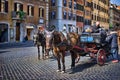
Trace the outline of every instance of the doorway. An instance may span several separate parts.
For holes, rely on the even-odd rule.
[[[8,42],[8,24],[6,24],[2,23],[1,25],[0,23],[0,42]]]
[[[17,22],[16,25],[16,41],[20,41],[20,23]]]

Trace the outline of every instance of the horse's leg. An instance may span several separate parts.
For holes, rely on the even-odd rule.
[[[62,59],[62,64],[63,66],[62,73],[66,72],[65,71],[65,51],[63,51],[61,55]]]
[[[77,53],[77,58],[75,62],[76,63],[78,63],[80,59],[80,55],[78,54]]]
[[[45,55],[48,59],[49,57],[49,53],[50,49],[46,49]]]
[[[40,61],[40,47],[41,46],[37,45],[38,51],[38,58]]]
[[[77,55],[74,51],[70,50],[72,63],[71,64],[71,68],[75,67],[75,60]]]
[[[58,55],[56,56],[58,64],[58,68],[57,72],[60,72],[61,70],[61,66],[60,59],[60,55]]]

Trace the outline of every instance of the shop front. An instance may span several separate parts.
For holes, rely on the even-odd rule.
[[[34,26],[26,26],[27,32],[27,34],[28,40],[32,40],[33,39],[34,31]]]

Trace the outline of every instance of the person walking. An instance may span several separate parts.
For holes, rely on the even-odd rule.
[[[117,39],[118,37],[117,33],[116,28],[114,28],[110,31],[110,35],[108,37],[107,35],[106,42],[107,40],[108,44],[110,44],[111,51],[110,49],[110,51],[113,57],[113,58],[112,62],[115,63],[119,62],[118,57],[118,43]]]

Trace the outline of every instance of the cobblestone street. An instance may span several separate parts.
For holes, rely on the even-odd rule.
[[[57,63],[55,58],[52,58],[44,60],[38,60],[37,57],[37,49],[33,44],[32,42],[28,42],[24,43],[8,43],[0,44],[0,80],[120,80],[120,62],[118,63],[111,63],[110,59],[109,61],[108,59],[104,66],[100,66],[95,63],[97,62],[91,62],[87,59],[89,59],[89,57],[81,57],[81,59],[78,64],[77,63],[75,69],[74,67],[72,74],[70,69],[71,59],[69,54],[68,54],[65,59],[66,71],[64,74],[56,72],[57,68]]]

